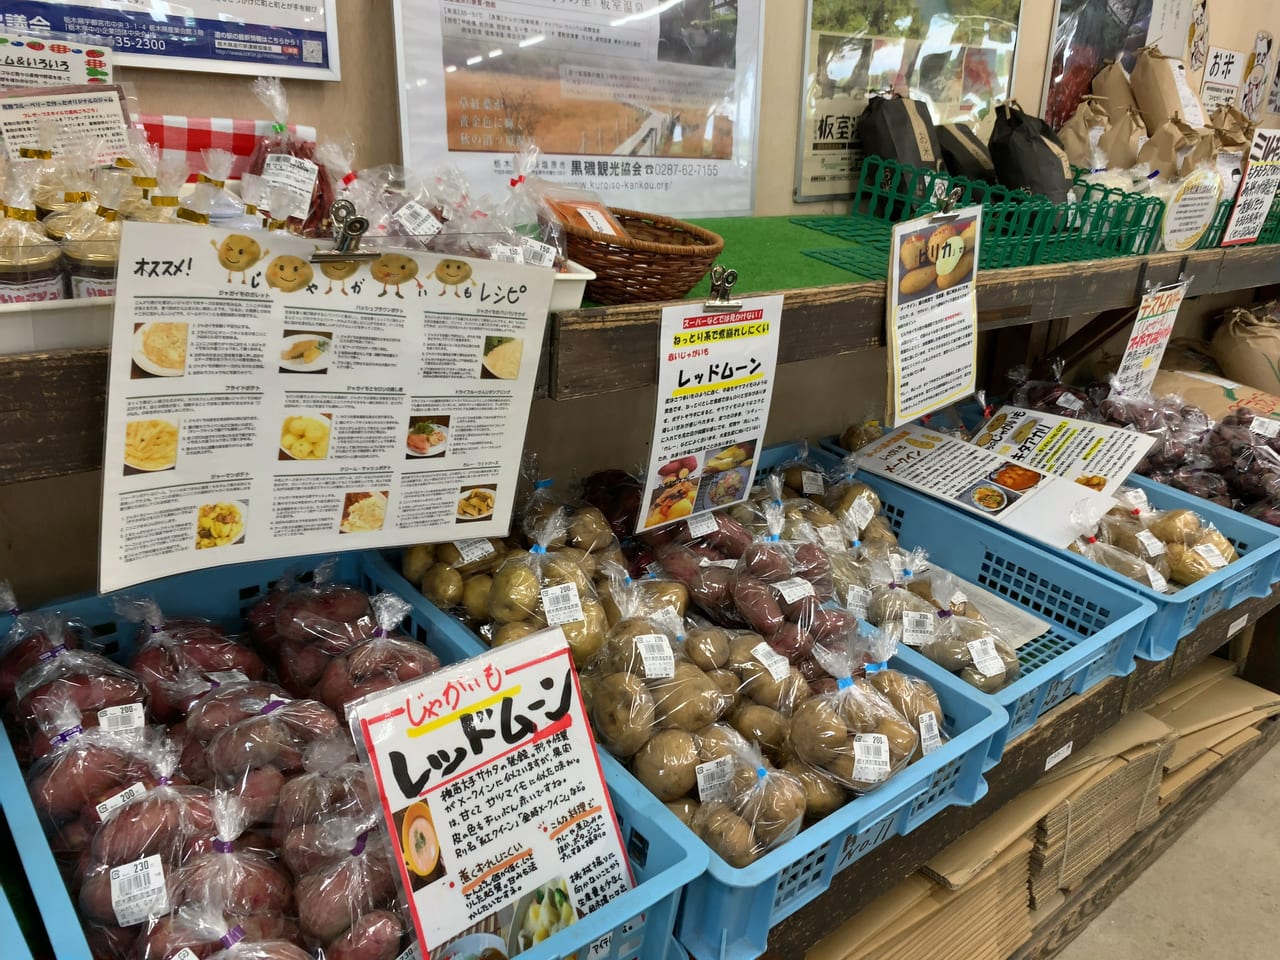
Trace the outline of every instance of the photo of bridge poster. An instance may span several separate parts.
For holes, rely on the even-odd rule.
[[[478,188],[496,194],[512,178],[512,155],[531,142],[541,151],[537,176],[596,191],[609,205],[682,216],[751,213],[762,0],[485,0],[401,0],[397,25],[398,62],[402,80],[401,129],[406,164],[436,166],[446,154]]]

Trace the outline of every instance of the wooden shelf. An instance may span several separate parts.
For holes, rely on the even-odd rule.
[[[773,929],[769,939],[768,959],[802,960],[808,950],[857,912],[1043,777],[1047,756],[1070,741],[1077,752],[1129,712],[1149,704],[1157,694],[1228,642],[1228,629],[1244,615],[1250,625],[1280,604],[1280,585],[1268,597],[1250,600],[1213,616],[1180,642],[1174,656],[1161,662],[1140,661],[1130,676],[1111,678],[1082,696],[1073,696],[1040,719],[1035,726],[1009,744],[999,764],[985,775],[989,787],[986,797],[974,806],[948,808],[907,836],[893,838],[833,878],[830,888]]]
[[[988,330],[1096,313],[1138,305],[1147,284],[1174,282],[1185,272],[1191,280],[1187,296],[1232,292],[1280,282],[1280,245],[1227,250],[1219,249],[979,272],[978,305],[981,329]],[[558,401],[653,385],[656,381],[657,335],[662,303],[567,311],[553,317],[549,395]],[[778,361],[783,363],[857,352],[883,345],[886,283],[874,282],[780,291],[786,294]]]

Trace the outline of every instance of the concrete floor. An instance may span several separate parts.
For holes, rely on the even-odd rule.
[[[1280,905],[1275,894],[1280,887],[1280,748],[1273,748],[1197,821],[1058,956],[1062,960],[1273,960],[1280,955]]]

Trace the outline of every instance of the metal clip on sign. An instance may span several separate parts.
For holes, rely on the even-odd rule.
[[[930,217],[933,222],[945,222],[955,220],[959,215],[953,212],[962,195],[961,188],[955,187],[939,200],[939,210]]]
[[[1184,283],[1189,287],[1194,280],[1194,275],[1189,275],[1184,271],[1180,271],[1178,279],[1164,284],[1158,284],[1153,281],[1146,281],[1144,295],[1149,295],[1166,291],[1172,289]]]
[[[374,260],[380,255],[375,251],[359,251],[360,240],[370,227],[369,219],[358,215],[354,204],[350,200],[341,199],[334,202],[330,209],[330,218],[332,223],[334,236],[334,248],[330,250],[316,250],[310,258],[312,263],[336,263]]]
[[[731,292],[738,279],[738,271],[716,264],[710,272],[711,284],[710,298],[704,302],[704,310],[709,311],[735,311],[742,309],[742,301],[731,299]]]

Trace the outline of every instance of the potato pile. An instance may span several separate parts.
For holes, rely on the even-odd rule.
[[[1160,593],[1171,593],[1179,586],[1192,585],[1238,559],[1238,554],[1231,542],[1219,531],[1192,510],[1178,509],[1163,511],[1150,510],[1141,492],[1121,490],[1117,498],[1121,503],[1102,517],[1095,528],[1073,541],[1069,549]]]

